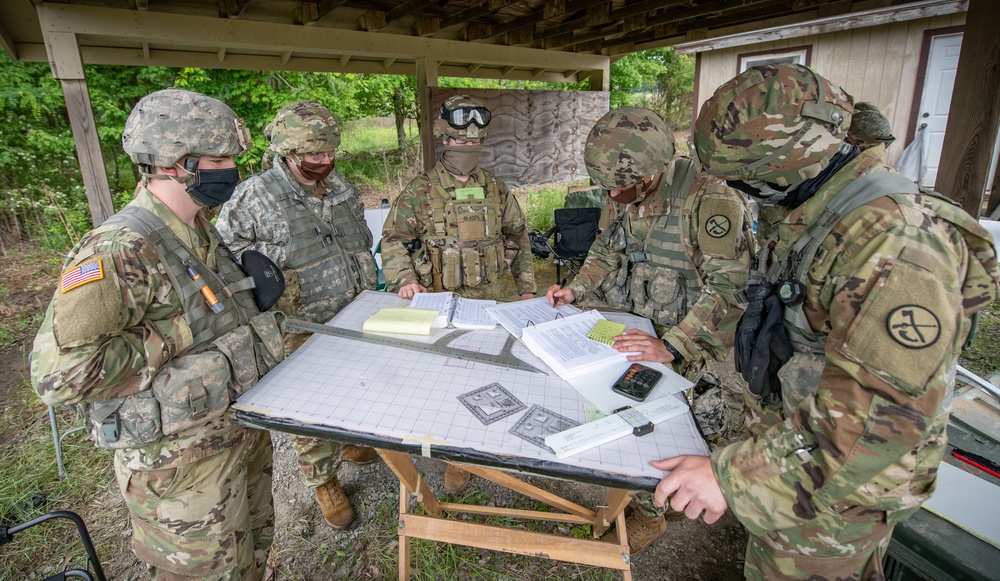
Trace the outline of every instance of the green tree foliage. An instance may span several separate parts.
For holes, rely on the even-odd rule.
[[[671,46],[627,55],[611,64],[610,91],[611,109],[626,106],[648,107],[658,112],[672,128],[679,130],[689,128],[691,120],[691,103],[693,92],[694,58],[689,55],[677,55]]]

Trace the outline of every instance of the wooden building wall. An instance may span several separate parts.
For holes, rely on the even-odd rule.
[[[566,181],[588,177],[583,160],[583,150],[586,138],[591,128],[609,109],[609,93],[600,91],[543,91],[463,89],[431,87],[431,103],[437,108],[447,98],[456,94],[466,94],[482,100],[494,115],[483,149],[481,165],[512,187]]]
[[[808,46],[810,50],[810,67],[842,86],[857,101],[865,100],[876,103],[889,120],[897,140],[889,150],[889,163],[893,164],[912,138],[916,128],[911,125],[911,113],[914,106],[914,89],[917,79],[925,30],[965,25],[965,12],[952,15],[927,18],[825,34],[805,36],[699,53],[696,89],[696,112],[713,93],[716,88],[738,74],[739,55]]]

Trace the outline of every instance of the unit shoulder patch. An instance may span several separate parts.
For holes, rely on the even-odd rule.
[[[922,306],[913,304],[905,304],[890,311],[886,319],[886,327],[890,337],[902,346],[911,349],[922,349],[935,344],[941,335],[941,323],[937,316],[930,310]]]

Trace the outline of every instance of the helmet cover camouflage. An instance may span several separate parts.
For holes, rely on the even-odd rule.
[[[246,152],[249,148],[250,138],[243,119],[239,118],[231,108],[221,101],[202,94],[181,89],[171,88],[154,92],[140,99],[128,117],[122,137],[122,148],[136,164],[154,167],[169,167],[185,156],[235,156]]]
[[[694,127],[693,138],[699,159],[707,173],[729,180],[759,180],[783,186],[796,184],[817,175],[837,152],[849,127],[853,108],[850,96],[838,86],[804,66],[791,64],[769,64],[752,67],[720,86],[702,108]]]
[[[652,110],[633,107],[622,107],[606,114],[596,123],[589,133],[584,150],[584,161],[591,179],[603,188],[610,190],[620,190],[640,182],[646,177],[662,173],[674,155],[675,145],[673,134],[663,119]]]
[[[485,138],[488,132],[488,127],[480,127],[473,123],[462,129],[453,128],[439,113],[433,124],[434,137],[446,136],[456,139],[473,140]],[[454,95],[443,102],[441,109],[448,111],[462,107],[471,108],[487,108],[482,101],[467,95]]]
[[[270,141],[269,151],[275,152],[283,158],[292,153],[333,153],[341,142],[341,134],[337,120],[326,107],[315,101],[300,100],[289,103],[280,108],[272,121],[265,129],[265,135]]]
[[[862,101],[854,104],[854,112],[848,132],[848,138],[857,143],[864,144],[873,144],[883,142],[891,142],[895,140],[888,120],[875,105],[869,102]]]

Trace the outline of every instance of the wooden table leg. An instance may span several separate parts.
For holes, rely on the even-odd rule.
[[[607,531],[618,516],[622,515],[625,508],[634,496],[634,492],[618,489],[609,489],[608,493],[605,499],[604,506],[597,513],[593,528],[594,537],[599,537]]]
[[[400,503],[399,508],[400,518],[398,525],[399,563],[399,581],[408,581],[410,577],[411,554],[410,551],[410,537],[405,534],[403,522],[404,515],[409,514],[409,492],[404,484],[400,481]]]

